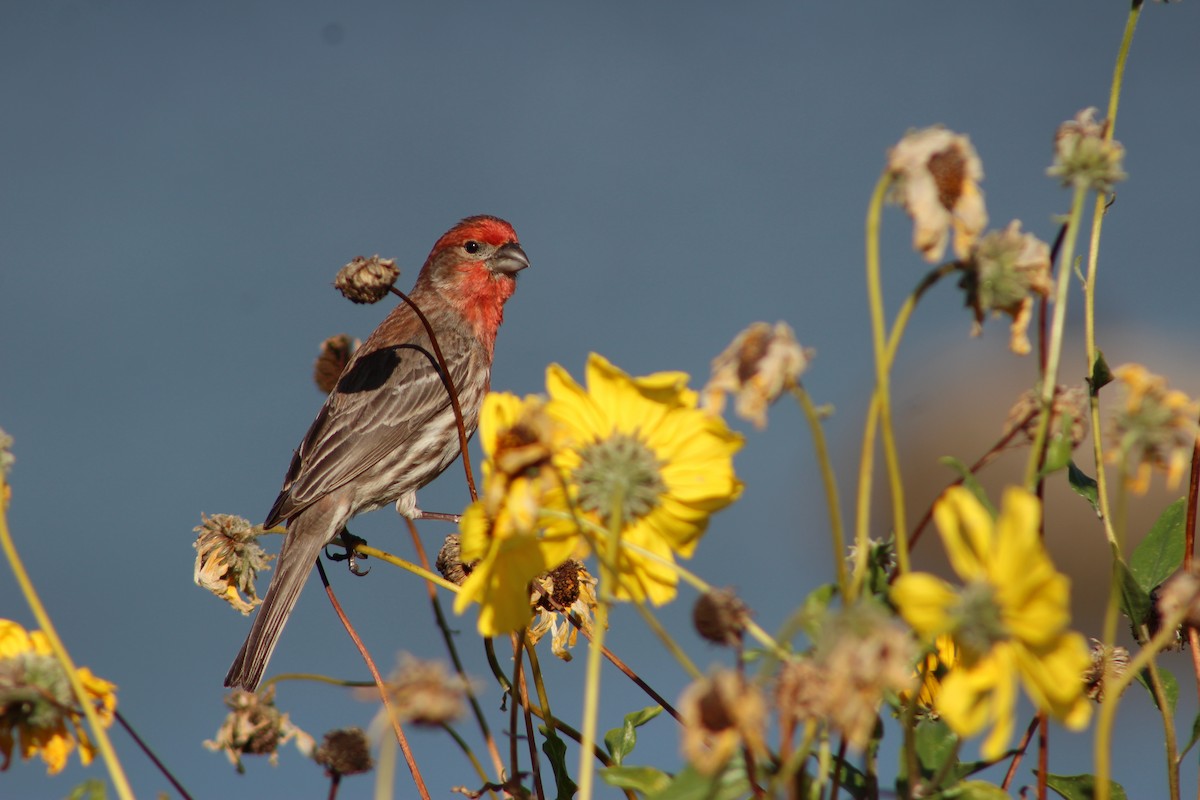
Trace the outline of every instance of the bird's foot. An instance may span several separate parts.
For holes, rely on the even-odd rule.
[[[346,549],[344,553],[330,553],[328,544],[325,548],[325,555],[332,561],[347,561],[349,571],[356,576],[363,576],[369,572],[370,568],[362,568],[359,563],[358,558],[366,559],[367,556],[356,553],[355,548],[359,545],[366,544],[366,540],[351,534],[348,530],[343,529],[339,538],[329,543]]]

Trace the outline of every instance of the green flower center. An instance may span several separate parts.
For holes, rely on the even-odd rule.
[[[22,727],[39,731],[55,729],[61,723],[66,710],[75,707],[74,697],[68,681],[57,661],[52,657],[25,651],[5,661],[0,671],[0,728]]]
[[[990,651],[995,644],[1007,640],[1010,636],[1003,622],[1002,611],[996,600],[994,587],[984,582],[973,582],[965,587],[960,597],[960,601],[954,615],[956,620],[954,637],[968,657],[980,657]]]
[[[579,487],[579,504],[584,510],[596,513],[607,523],[612,515],[615,503],[619,502],[621,518],[626,524],[644,517],[658,506],[660,496],[667,488],[661,473],[661,463],[650,448],[634,435],[616,432],[605,439],[586,445],[580,452],[581,462],[574,472],[574,478]]]

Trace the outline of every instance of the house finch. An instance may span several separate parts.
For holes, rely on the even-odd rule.
[[[439,474],[460,454],[460,442],[446,382],[440,373],[425,327],[407,303],[400,303],[355,352],[293,458],[280,493],[264,524],[268,528],[286,520],[287,532],[275,574],[249,634],[226,677],[224,685],[255,690],[313,564],[324,546],[339,535],[352,516],[396,502],[399,513],[411,518],[421,517],[414,494]],[[511,224],[495,217],[477,216],[463,220],[438,240],[422,268],[410,297],[426,316],[436,336],[457,392],[468,437],[475,431],[482,398],[488,389],[495,337],[502,320],[504,304],[515,289],[516,273],[529,265]]]

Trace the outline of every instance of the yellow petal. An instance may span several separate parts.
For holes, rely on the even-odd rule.
[[[993,522],[988,512],[969,490],[962,487],[950,487],[935,504],[934,516],[952,567],[964,580],[969,581],[983,577],[991,555],[993,536]]]
[[[947,611],[958,603],[958,597],[951,586],[944,581],[928,573],[908,573],[897,578],[890,589],[889,595],[905,620],[922,637],[931,640],[939,634],[947,632],[953,624]]]

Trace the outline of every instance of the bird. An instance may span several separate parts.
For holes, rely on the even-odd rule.
[[[439,475],[460,453],[460,439],[448,389],[424,326],[409,304],[401,301],[354,353],[295,453],[278,496],[263,526],[267,529],[286,522],[286,534],[273,577],[247,637],[225,678],[225,686],[255,691],[313,565],[324,547],[339,536],[353,516],[395,503],[399,513],[413,520],[422,517],[415,493]],[[495,216],[480,215],[465,218],[438,239],[418,275],[409,297],[427,318],[446,361],[450,381],[457,390],[466,435],[475,433],[482,400],[489,388],[495,341],[505,304],[515,290],[517,273],[530,265],[511,224]]]

